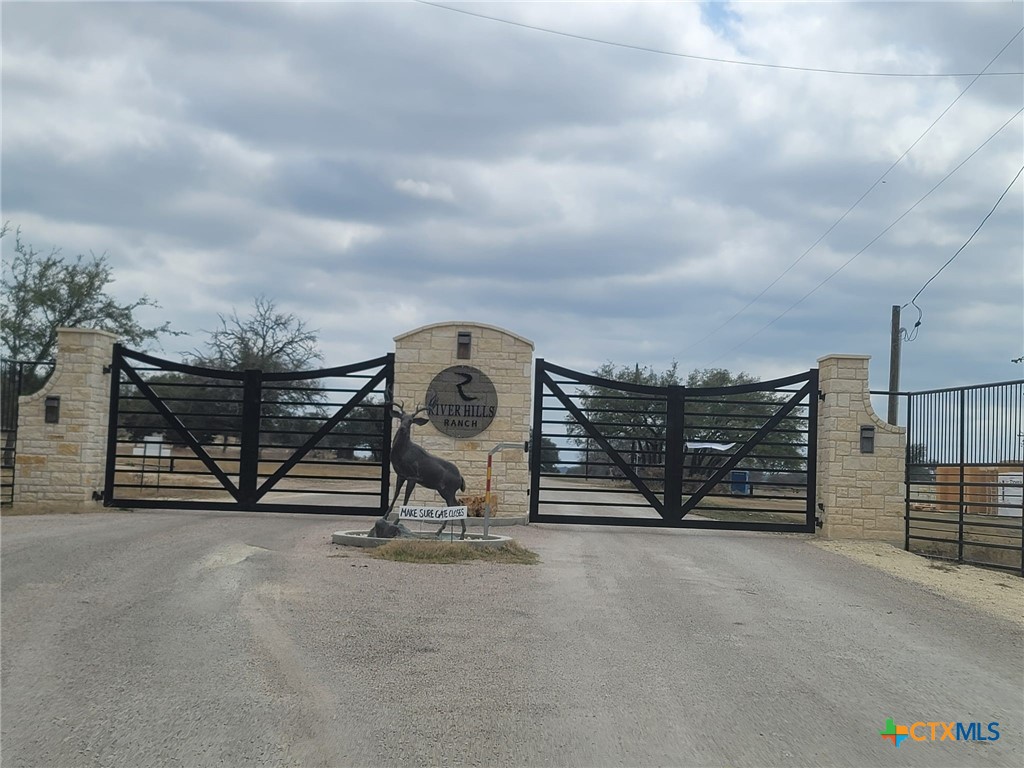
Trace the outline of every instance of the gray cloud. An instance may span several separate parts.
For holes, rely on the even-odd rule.
[[[968,79],[903,80],[774,71],[677,59],[552,36],[413,4],[114,4],[6,4],[3,9],[3,212],[36,245],[108,252],[125,296],[146,292],[164,305],[159,317],[189,331],[213,327],[217,315],[265,293],[318,326],[329,362],[372,357],[391,347],[391,337],[422,323],[462,317],[505,326],[537,341],[539,355],[589,368],[604,361],[736,367],[769,377],[809,366],[832,351],[872,353],[874,385],[884,386],[890,304],[905,302],[972,232],[1021,162],[1020,118],[923,204],[834,278],[749,342],[742,343],[827,278],[1020,108],[1021,77],[982,78],[858,208],[754,305],[722,326],[798,258],[924,130],[967,84]],[[849,69],[976,72],[1021,24],[1019,9],[1010,3],[747,4],[681,4],[495,4],[467,6],[480,12],[625,43],[723,57]],[[1023,347],[1021,191],[1019,182],[976,240],[924,295],[925,321],[918,341],[906,348],[905,386],[923,388],[1020,376],[1009,362]],[[1024,48],[1018,37],[992,69],[1024,69]]]

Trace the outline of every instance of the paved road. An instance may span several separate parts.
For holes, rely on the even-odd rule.
[[[315,516],[178,513],[105,513],[101,515],[2,518],[2,766],[255,766],[432,765],[629,766],[1017,766],[1024,765],[1021,631],[1017,627],[788,536],[652,530],[538,527],[511,529],[544,560],[540,566],[414,566],[374,560],[328,543],[332,530],[366,526],[366,521]],[[905,725],[918,720],[999,720],[1002,738],[995,742],[883,743],[878,733],[888,716]]]

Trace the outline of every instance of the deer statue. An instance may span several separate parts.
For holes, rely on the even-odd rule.
[[[398,478],[393,498],[384,519],[388,517],[392,511],[403,484],[407,485],[403,504],[407,504],[417,484],[436,491],[448,506],[457,506],[456,493],[466,489],[465,482],[456,466],[452,463],[435,456],[411,441],[411,425],[426,425],[429,419],[417,416],[429,408],[423,407],[410,414],[404,413],[404,405],[390,401],[391,415],[400,421],[391,449],[391,462]],[[460,539],[466,539],[466,523],[462,518]],[[445,520],[435,535],[440,536],[447,524]]]

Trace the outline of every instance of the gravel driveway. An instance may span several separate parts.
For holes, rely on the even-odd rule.
[[[2,518],[2,765],[15,766],[365,766],[472,765],[533,766],[1019,766],[1024,764],[1024,637],[1020,623],[853,559],[797,536],[545,526],[504,528],[541,556],[541,565],[418,566],[381,561],[329,543],[333,530],[369,527],[369,520],[321,516],[138,512]],[[905,726],[917,721],[998,721],[1001,739],[991,742],[906,742],[898,749],[878,735],[888,717]],[[990,587],[1010,602],[1022,600],[1021,579],[998,574]]]

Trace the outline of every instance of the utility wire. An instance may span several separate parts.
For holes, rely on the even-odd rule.
[[[927,287],[959,254],[973,239],[994,212],[1005,196],[1016,181],[1024,171],[1024,166],[1022,166],[1013,179],[1000,196],[993,207],[981,222],[968,239],[938,271],[929,278],[908,304],[913,304],[916,300]]]
[[[983,69],[933,121],[905,151],[879,176],[857,200],[835,221],[794,261],[775,279],[745,305],[722,323],[696,341],[681,350],[681,354],[693,349],[711,337],[742,314],[761,298],[808,255],[820,243],[867,197],[920,142],[995,62],[1009,46],[1024,32],[1024,28],[1020,28],[1015,34],[992,58]]]
[[[775,64],[689,54],[601,39],[552,29],[479,13],[424,0],[412,0],[416,3],[447,11],[530,30],[577,40],[650,53],[700,61],[782,70],[857,76],[918,78],[963,77],[976,77],[986,73],[923,73],[860,71]],[[986,76],[1005,76],[1024,75],[1024,71],[987,73]]]
[[[710,362],[712,364],[754,339],[812,295],[843,270],[904,218],[908,215],[1000,133],[1014,120],[1024,112],[1022,107],[994,133],[966,157],[908,209],[894,220],[845,262],[785,310],[758,330]]]
[[[918,312],[918,318],[910,334],[904,336],[904,340],[909,342],[915,340],[923,318],[923,311],[915,302],[928,286],[971,242],[997,208],[1014,184],[1024,171],[1024,165],[1017,172],[1013,179],[999,197],[991,209],[971,235],[943,265],[927,280],[910,301],[903,305],[902,309],[912,304]]]

